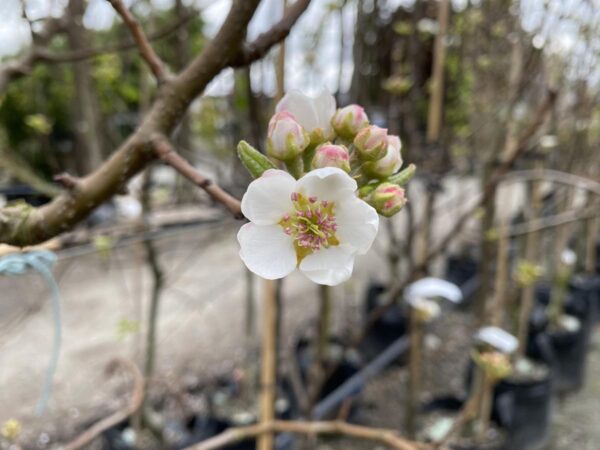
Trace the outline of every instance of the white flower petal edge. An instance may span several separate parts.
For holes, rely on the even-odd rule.
[[[338,226],[337,235],[341,242],[350,243],[356,250],[357,254],[362,255],[368,251],[376,238],[379,222],[379,216],[374,208],[358,198],[354,197],[343,201],[336,206],[336,221]]]
[[[297,90],[290,90],[276,106],[276,112],[285,111],[289,111],[306,131],[310,133],[321,127],[326,137],[332,135],[331,119],[335,113],[336,107],[335,98],[324,89],[316,98],[308,96]]]
[[[333,128],[331,122],[336,110],[336,102],[334,97],[330,93],[323,89],[320,94],[315,98],[313,103],[320,128],[322,126],[325,136],[331,136],[333,132]]]
[[[357,188],[357,183],[345,172],[339,168],[331,167],[325,167],[310,172],[297,181],[297,188],[308,196],[316,196],[319,200],[336,201],[351,196],[355,199],[355,192]]]
[[[319,126],[316,113],[312,103],[312,99],[301,92],[297,90],[290,90],[280,101],[276,107],[276,112],[287,111],[292,114],[305,130],[310,133]]]
[[[263,173],[263,175],[250,183],[247,190],[242,199],[241,206],[242,214],[252,222],[258,225],[270,225],[278,223],[282,216],[293,208],[290,197],[296,186],[296,180],[289,174],[283,170],[269,169]]]
[[[307,278],[316,283],[325,285],[334,286],[348,280],[352,275],[354,260],[354,256],[351,248],[342,245],[321,250],[310,255],[303,259],[299,268]]]
[[[262,277],[270,280],[282,278],[288,275],[296,269],[297,260],[293,242],[283,231],[279,225],[271,225],[261,226],[251,223],[247,223],[240,228],[237,236],[241,249],[239,255],[249,270]]]

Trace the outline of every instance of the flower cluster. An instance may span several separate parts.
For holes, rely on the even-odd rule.
[[[241,247],[240,256],[250,270],[266,279],[282,278],[298,268],[310,279],[318,284],[335,285],[347,280],[351,275],[355,256],[367,253],[377,233],[379,219],[377,213],[389,218],[400,211],[407,201],[403,187],[414,174],[414,165],[398,173],[402,163],[400,138],[387,134],[387,130],[371,124],[363,108],[357,105],[350,105],[336,110],[335,98],[325,92],[314,99],[292,90],[276,105],[276,112],[269,122],[266,147],[267,156],[263,155],[243,141],[238,145],[238,153],[242,162],[254,178],[242,200],[242,212],[251,222],[241,227],[238,237]],[[279,170],[284,165],[287,171]]]

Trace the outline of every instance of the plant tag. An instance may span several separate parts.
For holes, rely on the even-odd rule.
[[[463,296],[459,287],[452,283],[438,278],[430,277],[425,277],[407,286],[404,297],[408,302],[415,298],[427,298],[429,299],[439,297],[443,298],[453,303],[458,304],[463,301]]]
[[[475,338],[478,342],[490,345],[496,349],[496,350],[506,354],[512,354],[518,347],[518,341],[516,337],[502,329],[498,327],[489,326],[481,328],[475,335]]]

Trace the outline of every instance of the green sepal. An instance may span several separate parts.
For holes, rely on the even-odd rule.
[[[237,149],[238,156],[241,162],[251,175],[254,178],[259,178],[267,169],[276,169],[277,167],[264,155],[250,145],[245,141],[243,140],[239,142]]]
[[[396,174],[389,177],[386,181],[390,183],[402,186],[408,183],[413,177],[416,171],[416,167],[414,164],[410,164],[408,167]]]

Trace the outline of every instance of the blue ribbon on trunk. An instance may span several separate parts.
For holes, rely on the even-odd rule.
[[[50,251],[44,250],[35,250],[26,252],[10,254],[0,258],[0,275],[5,275],[16,276],[25,274],[30,269],[36,271],[44,278],[51,292],[53,321],[54,325],[54,340],[50,362],[47,368],[45,379],[41,395],[36,410],[37,414],[42,414],[46,409],[51,392],[52,386],[58,363],[61,345],[61,302],[58,284],[52,272],[52,268],[57,260],[56,254]]]

